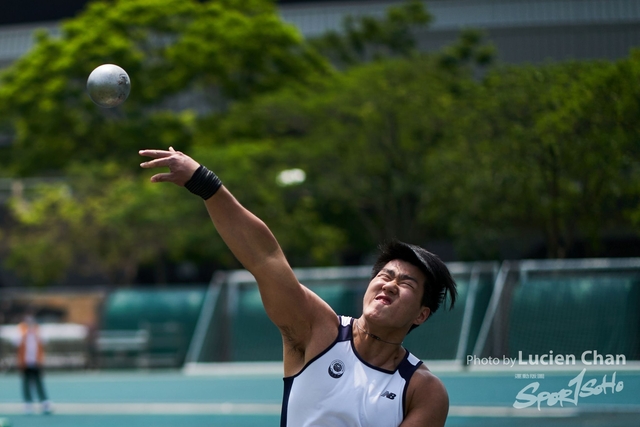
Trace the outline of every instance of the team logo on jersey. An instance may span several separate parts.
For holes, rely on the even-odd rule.
[[[386,390],[380,395],[383,397],[385,397],[391,400],[394,400],[396,396],[396,394]]]
[[[345,367],[344,363],[340,360],[336,359],[337,360],[333,360],[329,366],[328,371],[329,375],[334,378],[340,378],[344,373]]]

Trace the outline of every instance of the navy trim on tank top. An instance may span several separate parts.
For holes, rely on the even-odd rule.
[[[350,338],[351,346],[352,350],[360,362],[366,366],[370,368],[378,371],[384,373],[392,375],[396,372],[402,364],[406,362],[410,353],[405,348],[405,354],[402,360],[398,366],[395,370],[389,370],[374,366],[365,361],[360,355],[356,349],[353,339],[352,327],[355,320],[356,319],[352,318],[350,324],[349,333],[350,331]]]
[[[406,358],[405,357],[398,367],[398,371],[402,378],[407,382],[409,381],[413,374],[418,368],[422,363],[422,361],[418,361],[416,365],[414,365],[408,361],[408,353]]]
[[[287,427],[287,419],[288,407],[289,399],[293,384],[294,380],[294,377],[288,377],[284,378],[283,377],[284,383],[283,402],[281,410],[281,416],[280,427]]]
[[[406,413],[407,405],[407,393],[410,380],[413,375],[423,362],[420,359],[415,365],[411,364],[408,360],[408,354],[407,357],[403,360],[398,368],[398,372],[405,381],[405,384],[403,388],[402,402],[403,410],[403,418]]]
[[[340,328],[338,336],[336,342],[342,342],[347,341],[352,339],[352,321],[347,325],[343,325],[342,322],[343,316],[339,316],[340,322]]]

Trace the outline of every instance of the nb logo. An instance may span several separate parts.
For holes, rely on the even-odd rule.
[[[381,395],[381,397],[385,397],[391,400],[394,400],[396,396],[397,395],[388,391],[384,391]]]

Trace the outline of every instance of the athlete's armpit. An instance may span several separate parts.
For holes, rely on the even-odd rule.
[[[286,375],[295,375],[312,359],[327,348],[336,339],[339,323],[337,315],[331,307],[317,295],[309,289],[301,285],[304,292],[304,297],[300,298],[296,307],[292,309],[303,313],[295,323],[277,324],[282,336],[284,349],[284,369]]]
[[[279,328],[282,336],[285,351],[293,356],[297,356],[304,360],[305,346],[303,341],[301,341],[293,327],[287,326],[283,326]]]

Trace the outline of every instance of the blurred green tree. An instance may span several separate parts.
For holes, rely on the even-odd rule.
[[[5,149],[0,161],[15,174],[58,174],[72,163],[130,159],[143,140],[164,145],[173,144],[188,147],[194,107],[200,113],[219,111],[226,103],[256,95],[285,85],[300,84],[329,69],[323,59],[305,44],[296,29],[280,20],[271,2],[264,0],[245,1],[235,0],[201,2],[193,0],[122,0],[92,2],[78,17],[63,23],[59,38],[39,32],[35,47],[3,73],[0,83],[0,112],[4,120],[10,120],[15,129],[15,140],[10,149]],[[104,63],[115,63],[127,70],[132,82],[132,92],[127,102],[117,109],[98,109],[85,93],[86,80],[92,69]]]
[[[12,145],[0,147],[0,163],[5,177],[54,176],[67,178],[65,186],[44,187],[32,194],[27,193],[12,204],[17,223],[4,233],[9,244],[3,246],[9,263],[28,282],[43,284],[63,279],[71,267],[105,274],[114,282],[132,281],[140,265],[156,260],[212,257],[211,250],[198,247],[203,241],[202,225],[207,221],[206,213],[185,201],[188,197],[145,185],[150,174],[138,168],[137,150],[151,146],[171,146],[189,152],[200,118],[215,115],[233,103],[286,86],[304,85],[332,71],[324,59],[305,43],[296,28],[281,22],[271,1],[122,0],[93,2],[77,17],[63,23],[59,37],[39,32],[34,49],[14,63],[0,78],[0,114],[5,129],[10,129],[14,136]],[[126,70],[132,79],[132,94],[118,109],[102,109],[94,105],[85,92],[86,78],[97,65],[114,62]],[[35,269],[45,253],[55,254],[47,269]],[[227,259],[221,255],[223,265],[235,265]]]
[[[394,8],[382,19],[348,19],[344,30],[306,43],[294,29],[280,22],[270,1],[231,1],[123,0],[112,3],[95,2],[79,17],[66,23],[59,39],[41,34],[34,50],[14,65],[0,80],[0,115],[15,132],[15,144],[0,148],[0,164],[10,177],[58,175],[67,181],[12,200],[12,226],[1,233],[8,264],[30,282],[42,285],[64,279],[72,269],[104,275],[113,283],[131,283],[141,265],[158,265],[156,280],[163,281],[162,263],[189,259],[223,268],[239,267],[211,227],[206,213],[185,190],[148,183],[149,171],[140,170],[135,152],[141,148],[175,146],[215,170],[237,197],[273,228],[293,265],[337,264],[350,254],[364,255],[383,239],[394,237],[418,243],[436,239],[454,239],[462,258],[500,258],[504,241],[519,242],[537,238],[546,245],[549,257],[564,257],[577,239],[589,239],[594,256],[603,232],[640,226],[640,129],[635,122],[640,109],[640,54],[615,62],[589,61],[554,64],[488,67],[496,53],[479,32],[464,30],[457,42],[434,54],[418,54],[412,34],[431,19],[419,1]],[[106,62],[119,63],[132,78],[132,97],[118,109],[104,110],[94,106],[84,92],[85,79],[94,67]]]
[[[305,90],[285,90],[234,106],[225,118],[215,138],[219,141],[242,142],[274,147],[282,159],[281,169],[299,168],[305,172],[307,179],[284,194],[292,205],[301,200],[311,201],[322,222],[341,231],[343,246],[335,249],[344,253],[368,253],[382,240],[394,237],[419,242],[432,238],[449,237],[448,219],[438,214],[443,209],[433,203],[439,178],[429,166],[430,159],[448,155],[449,139],[458,117],[457,105],[475,85],[470,72],[452,72],[440,64],[439,57],[424,55],[410,58],[398,58],[356,66],[330,80]],[[225,176],[232,176],[231,162],[217,161],[213,156],[206,160]],[[244,187],[243,191],[257,189],[257,185]],[[203,134],[198,140],[206,144],[207,136]],[[266,206],[263,201],[250,206]]]
[[[637,203],[638,192],[634,185],[638,178],[638,127],[633,118],[638,106],[637,85],[629,84],[637,79],[637,55],[614,63],[598,61],[495,67],[459,107],[458,136],[451,140],[450,157],[436,160],[430,167],[441,172],[443,187],[453,189],[449,195],[443,192],[441,202],[449,207],[452,233],[465,257],[498,257],[500,243],[508,240],[530,244],[534,239],[545,246],[549,257],[562,259],[578,241],[587,241],[587,254],[597,256],[604,233],[630,229],[629,214]],[[465,174],[446,174],[453,168],[464,170]]]
[[[349,15],[343,19],[341,31],[330,31],[309,41],[311,45],[328,58],[337,66],[341,68],[378,59],[393,57],[409,57],[417,54],[415,32],[424,29],[432,21],[432,17],[425,8],[424,3],[418,0],[408,0],[400,5],[389,7],[383,17],[377,17],[365,15],[356,17]]]
[[[288,197],[312,197],[322,223],[335,225],[343,234],[344,252],[365,253],[381,240],[393,237],[419,242],[438,239],[454,239],[460,256],[466,259],[497,258],[530,250],[532,243],[546,247],[548,257],[565,258],[576,243],[586,241],[586,254],[598,257],[602,236],[615,231],[631,231],[632,221],[638,221],[638,130],[634,117],[638,109],[637,88],[628,83],[637,81],[637,54],[617,62],[592,61],[551,64],[493,67],[480,81],[475,76],[488,51],[479,40],[465,32],[457,44],[436,55],[381,61],[352,67],[334,79],[303,92],[284,90],[235,107],[225,118],[218,139],[278,146],[288,168],[304,169],[308,178]],[[226,173],[224,163],[215,166]]]

